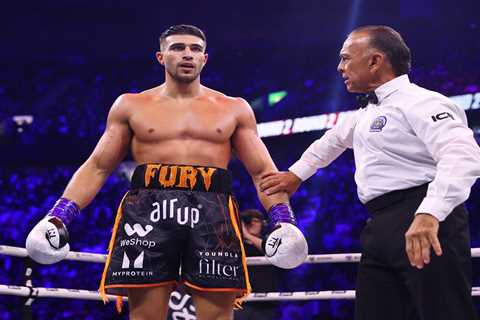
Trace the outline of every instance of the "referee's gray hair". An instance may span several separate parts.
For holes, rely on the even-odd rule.
[[[409,48],[402,37],[399,32],[388,26],[382,25],[368,25],[356,28],[349,34],[360,32],[367,32],[369,36],[369,42],[370,46],[382,51],[387,57],[393,69],[397,76],[408,73],[411,68],[411,53]]]

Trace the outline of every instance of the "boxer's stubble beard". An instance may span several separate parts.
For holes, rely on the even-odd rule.
[[[199,76],[201,72],[202,68],[201,67],[198,71],[197,68],[194,69],[192,74],[190,75],[180,75],[180,72],[177,70],[181,67],[177,66],[174,71],[167,69],[168,74],[170,75],[172,79],[173,79],[179,83],[187,84],[191,83],[196,80]]]

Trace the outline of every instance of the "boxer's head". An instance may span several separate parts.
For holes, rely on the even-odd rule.
[[[205,53],[206,47],[206,37],[202,30],[194,26],[181,24],[173,26],[164,31],[159,38],[160,50],[156,54],[157,60],[165,67],[166,71],[170,77],[177,81],[187,83],[191,82],[198,78],[208,58],[208,54]]]

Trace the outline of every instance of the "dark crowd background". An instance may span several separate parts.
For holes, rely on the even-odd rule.
[[[71,0],[65,1],[22,2],[17,5],[5,5],[0,12],[0,185],[0,244],[23,247],[28,232],[47,212],[58,198],[77,167],[85,160],[103,131],[107,113],[115,97],[125,92],[138,92],[163,82],[163,70],[154,60],[159,34],[170,25],[184,23],[199,25],[207,33],[209,62],[202,75],[203,84],[233,96],[241,96],[253,103],[258,122],[355,109],[354,95],[347,94],[335,69],[338,62],[338,52],[347,33],[356,26],[368,24],[387,24],[401,32],[413,53],[412,81],[449,96],[480,92],[480,2],[476,0],[446,1],[372,1],[350,0],[326,1],[267,1],[236,4],[227,2],[181,2],[168,5],[153,1],[132,2]],[[368,216],[357,198],[353,177],[354,169],[352,152],[347,151],[333,164],[306,182],[291,200],[301,228],[307,236],[311,254],[359,252],[359,234]],[[118,172],[112,175],[99,194],[70,228],[72,250],[105,253],[118,203],[129,185],[125,176]],[[354,289],[356,264],[315,264],[283,272],[282,291],[330,290]],[[51,266],[34,265],[33,286],[97,290],[103,264],[65,261]],[[124,319],[128,313],[117,315],[113,305],[94,301],[59,299],[37,299],[32,305],[33,319]],[[282,319],[353,319],[353,300],[282,302]],[[323,131],[263,139],[279,169],[286,170]],[[234,187],[241,209],[260,208],[252,183],[241,163],[233,159],[230,166],[235,179]],[[0,284],[23,285],[24,259],[0,255]],[[467,203],[471,216],[472,247],[480,247],[480,186],[477,182]],[[19,319],[24,299],[0,294],[0,319]],[[273,107],[265,103],[267,93],[286,90],[288,95]],[[470,127],[480,133],[480,108],[467,111]],[[474,286],[480,286],[480,264],[474,258]],[[32,121],[13,119],[20,115],[32,115]],[[479,309],[480,298],[474,298]]]

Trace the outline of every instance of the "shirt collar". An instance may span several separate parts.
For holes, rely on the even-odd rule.
[[[394,92],[410,84],[410,82],[409,78],[407,74],[403,74],[403,75],[397,77],[383,84],[374,90],[380,104],[387,96],[388,96]]]

